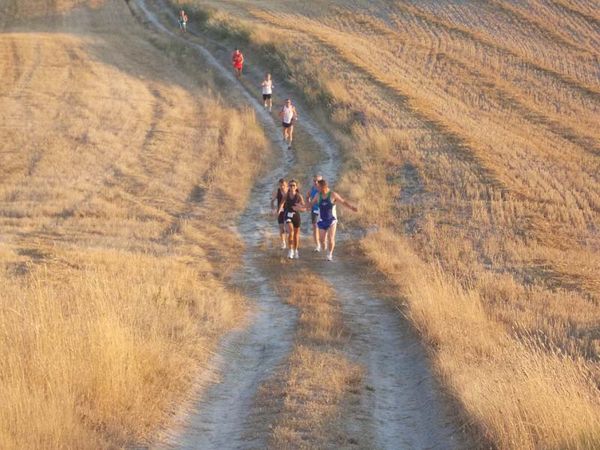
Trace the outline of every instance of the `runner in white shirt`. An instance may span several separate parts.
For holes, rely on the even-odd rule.
[[[295,106],[293,106],[291,101],[288,97],[285,102],[280,112],[279,111],[279,116],[282,120],[283,134],[284,141],[288,143],[291,150],[293,137],[294,122],[298,120],[298,115]]]
[[[272,109],[272,93],[273,85],[270,73],[267,73],[261,85],[262,87],[262,94],[264,106],[265,108],[269,107],[269,113]]]

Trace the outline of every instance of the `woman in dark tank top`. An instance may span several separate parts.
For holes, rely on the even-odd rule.
[[[280,205],[279,211],[283,212],[285,222],[288,228],[289,236],[288,240],[289,246],[288,258],[293,259],[298,259],[299,257],[298,250],[301,220],[299,213],[306,210],[304,199],[300,193],[298,183],[294,180],[290,180],[287,194],[284,200]]]
[[[286,238],[285,233],[286,235],[285,217],[283,211],[278,211],[287,193],[288,189],[288,184],[285,179],[281,178],[278,182],[278,187],[271,199],[271,208],[274,214],[276,214],[278,217],[279,234],[281,242],[281,248],[286,249],[287,245]],[[276,207],[274,204],[276,201]]]

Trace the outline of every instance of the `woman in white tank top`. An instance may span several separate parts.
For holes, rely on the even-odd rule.
[[[282,119],[283,135],[284,141],[288,143],[290,150],[292,146],[293,134],[294,122],[298,119],[298,115],[295,106],[293,106],[290,99],[286,99],[286,100],[278,116]]]
[[[264,107],[269,109],[270,113],[272,109],[272,93],[273,85],[270,73],[267,73],[261,85],[262,87],[262,92]]]

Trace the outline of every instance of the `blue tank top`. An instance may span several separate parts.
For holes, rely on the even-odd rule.
[[[314,199],[319,192],[318,187],[317,189],[314,185],[311,189],[310,194],[310,196],[311,202],[313,198]],[[313,206],[312,211],[313,213],[318,214],[319,212],[319,204],[317,203],[316,202]]]
[[[319,194],[319,202],[318,202],[320,218],[321,221],[326,223],[331,222],[337,219],[336,214],[336,205],[332,202],[331,197],[331,191],[329,191],[326,197],[323,197],[322,194]]]

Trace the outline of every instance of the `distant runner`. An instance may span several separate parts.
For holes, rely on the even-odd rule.
[[[312,205],[311,214],[311,221],[313,234],[313,238],[316,246],[314,252],[321,252],[321,246],[319,238],[319,233],[317,223],[319,216],[319,204],[312,204],[313,200],[320,193],[318,182],[323,179],[321,175],[315,175],[313,178],[313,184],[310,190],[306,193],[307,202]]]
[[[290,150],[292,146],[294,122],[298,120],[298,115],[295,106],[292,105],[291,99],[287,98],[278,116],[282,119],[283,135],[284,141],[288,143]]]
[[[276,191],[273,195],[271,201],[271,208],[273,212],[277,213],[278,218],[279,232],[281,243],[281,249],[286,249],[286,236],[285,220],[284,211],[277,212],[280,206],[283,202],[286,195],[288,191],[288,184],[285,179],[281,178],[278,182],[278,187]],[[275,208],[275,201],[277,206]]]
[[[262,89],[262,95],[263,99],[264,107],[269,109],[270,113],[272,109],[272,93],[273,85],[270,73],[267,73],[261,85]]]
[[[335,244],[335,237],[337,224],[336,207],[338,202],[356,212],[357,208],[352,205],[345,200],[338,194],[330,190],[326,180],[321,180],[318,182],[320,192],[318,196],[313,199],[311,203],[313,205],[318,204],[320,217],[317,223],[319,230],[319,238],[321,246],[325,247],[325,242],[326,236],[329,250],[326,256],[327,261],[332,261],[333,257],[333,252]]]
[[[181,31],[185,33],[187,31],[187,27],[188,17],[184,10],[182,9],[179,14],[178,19],[179,27]]]
[[[243,55],[240,50],[236,48],[232,55],[232,62],[235,74],[239,78],[241,77],[243,68],[244,59]]]
[[[299,259],[299,255],[298,250],[301,219],[300,216],[300,212],[305,211],[306,207],[304,200],[298,189],[298,183],[294,180],[290,180],[288,192],[280,206],[278,212],[284,212],[285,221],[288,227],[289,235],[289,246],[288,259]]]

